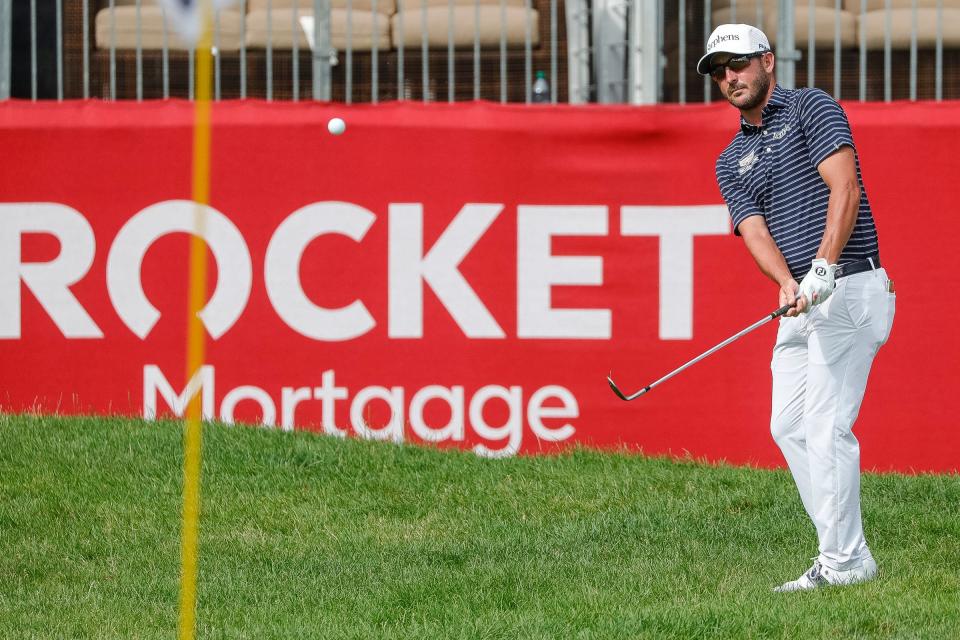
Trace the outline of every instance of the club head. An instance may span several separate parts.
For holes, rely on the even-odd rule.
[[[615,383],[612,378],[612,373],[606,377],[609,385],[615,394],[621,399],[625,401],[630,401],[646,393],[651,389],[652,385],[646,387],[629,396],[624,394]]]
[[[617,386],[613,380],[611,376],[607,376],[607,380],[613,392],[621,399],[625,401],[629,400],[621,391]]]

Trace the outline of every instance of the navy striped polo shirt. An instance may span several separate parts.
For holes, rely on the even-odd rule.
[[[741,117],[741,129],[716,161],[717,181],[732,218],[735,234],[740,235],[738,226],[747,216],[762,215],[794,278],[799,281],[805,276],[820,246],[825,231],[829,189],[817,170],[819,163],[845,144],[855,149],[846,114],[835,100],[822,90],[810,88],[788,90],[777,85],[762,112],[762,125],[754,126]],[[878,255],[878,239],[857,156],[857,176],[861,192],[858,217],[853,231],[838,260],[838,264]]]

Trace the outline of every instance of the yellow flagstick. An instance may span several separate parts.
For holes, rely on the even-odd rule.
[[[192,195],[195,203],[194,230],[190,243],[186,378],[189,382],[194,375],[198,375],[205,357],[205,341],[204,328],[198,315],[206,301],[207,249],[203,236],[205,228],[205,208],[209,201],[210,166],[211,112],[210,97],[212,80],[211,29],[211,0],[200,0],[202,20],[202,33],[197,50],[197,72],[193,150]],[[181,577],[179,631],[179,640],[193,640],[196,628],[196,600],[198,565],[198,541],[202,437],[201,420],[202,416],[201,395],[198,388],[188,404],[184,438],[183,501],[183,514],[181,548]]]

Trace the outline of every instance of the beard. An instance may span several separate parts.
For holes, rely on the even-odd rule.
[[[739,83],[735,85],[730,85],[725,96],[730,104],[742,111],[748,111],[761,105],[766,98],[770,83],[770,75],[761,69],[752,86],[744,83]],[[736,98],[732,96],[739,89],[747,89],[746,94]]]

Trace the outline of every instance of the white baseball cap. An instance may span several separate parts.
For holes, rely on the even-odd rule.
[[[768,38],[762,31],[750,25],[744,24],[722,24],[713,31],[707,40],[705,56],[701,57],[697,65],[698,73],[705,76],[710,73],[710,58],[717,53],[726,53],[742,55],[771,50]]]

